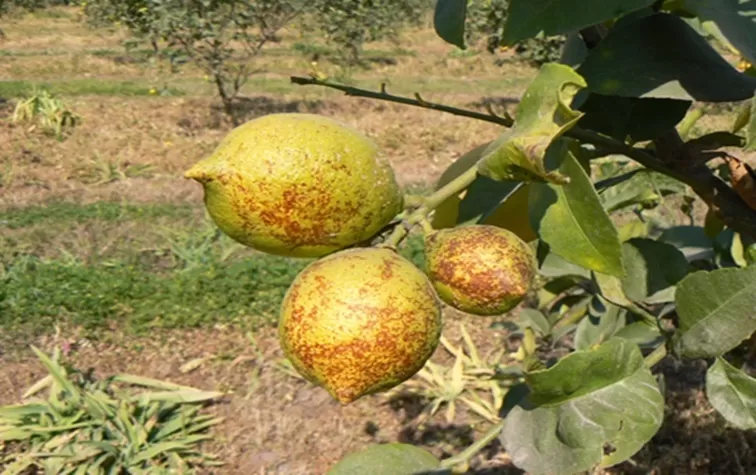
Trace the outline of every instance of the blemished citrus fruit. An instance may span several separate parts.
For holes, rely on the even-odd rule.
[[[426,238],[426,253],[429,278],[442,300],[453,307],[465,312],[477,315],[496,315],[508,312],[524,299],[531,287],[537,271],[535,257],[531,247],[511,231],[488,225],[474,225],[432,232]]]
[[[264,116],[245,123],[229,133],[210,156],[202,160],[185,173],[185,177],[196,180],[203,185],[205,205],[211,217],[223,232],[242,244],[267,253],[291,257],[317,257],[361,243],[376,234],[403,209],[403,196],[390,166],[381,156],[375,143],[357,130],[326,117],[301,113],[282,113]]]
[[[311,263],[293,281],[282,303],[279,330],[281,346],[294,367],[306,379],[324,388],[336,399],[345,405],[365,395],[389,389],[408,379],[421,369],[438,345],[442,326],[441,305],[427,276],[410,262],[389,248],[356,248],[338,252]]]

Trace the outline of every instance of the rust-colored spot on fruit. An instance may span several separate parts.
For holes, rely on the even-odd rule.
[[[415,374],[435,350],[440,337],[441,317],[439,302],[426,276],[409,262],[390,249],[351,249],[330,255],[308,266],[293,282],[283,301],[279,329],[283,349],[296,368],[307,378],[323,386],[341,403],[348,403],[362,396],[393,387]]]
[[[483,225],[471,226],[439,231],[429,236],[427,242],[427,255],[429,276],[440,297],[448,304],[460,310],[477,315],[492,315],[505,313],[521,302],[529,290],[536,271],[534,256],[528,245],[510,231],[498,227]]]

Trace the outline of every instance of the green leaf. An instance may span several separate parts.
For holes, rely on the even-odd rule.
[[[658,327],[641,321],[637,321],[625,326],[619,330],[613,335],[617,338],[622,338],[630,341],[642,347],[654,347],[664,339]]]
[[[127,374],[122,374],[112,377],[113,382],[121,382],[133,385],[146,387],[154,389],[159,389],[168,391],[173,390],[178,390],[195,391],[198,389],[187,386],[180,385],[173,383],[145,377]]]
[[[657,241],[668,243],[679,249],[686,257],[687,261],[692,261],[702,259],[710,259],[714,254],[713,247],[714,241],[708,237],[703,227],[682,225],[668,228],[658,237]]]
[[[685,9],[697,15],[701,20],[714,22],[722,34],[751,64],[756,64],[756,2],[745,0],[683,0]]]
[[[731,424],[741,430],[749,430],[756,429],[756,379],[749,376],[745,373],[729,364],[725,359],[718,357],[714,363],[708,370],[706,376],[706,392],[708,400],[717,411]]]
[[[539,265],[539,272],[542,276],[552,278],[566,278],[574,283],[576,283],[583,279],[590,279],[591,275],[590,271],[582,267],[567,261],[558,255],[551,251],[550,247],[544,241],[538,241],[536,250],[537,258]],[[561,291],[556,292],[561,294]]]
[[[625,294],[630,300],[641,301],[676,284],[688,274],[690,267],[684,255],[672,245],[650,239],[636,238],[623,243],[623,257],[625,265],[626,274],[622,281],[622,286]]]
[[[518,41],[534,37],[542,32],[547,36],[563,34],[611,19],[619,17],[652,4],[655,0],[607,0],[588,2],[577,2],[573,0],[511,0],[507,20],[502,39],[505,44],[512,44]]]
[[[394,443],[390,444],[377,444],[355,453],[348,455],[329,470],[326,475],[411,475],[423,473],[439,473],[440,461],[424,449],[407,444]]]
[[[621,277],[624,273],[622,261],[621,247],[617,231],[601,204],[597,194],[584,170],[569,151],[559,170],[570,179],[570,184],[558,185],[535,183],[531,185],[530,207],[532,227],[537,230],[540,238],[550,246],[551,251],[568,261],[588,269]]]
[[[591,93],[588,99],[578,108],[586,114],[579,121],[579,126],[597,131],[615,138],[624,142],[629,138],[635,142],[654,139],[662,133],[674,128],[684,117],[691,104],[690,101],[668,99],[624,97]]]
[[[572,32],[567,36],[559,62],[576,69],[585,59],[589,51],[580,35],[576,32]]]
[[[66,391],[71,398],[77,399],[80,397],[80,393],[78,389],[68,378],[65,370],[58,362],[51,359],[44,353],[34,346],[31,347],[31,348],[50,375],[53,381],[59,385],[62,390]]]
[[[756,267],[747,267],[740,269],[729,268],[715,270],[710,272],[702,271],[691,274],[678,284],[675,298],[679,320],[678,329],[673,340],[675,352],[680,355],[691,358],[699,358],[719,356],[734,348],[742,341],[750,336],[756,329]]]
[[[629,178],[614,185],[601,190],[600,195],[603,206],[610,213],[631,206],[647,203],[672,194],[682,194],[686,192],[686,186],[680,182],[660,173],[646,169],[629,171]],[[606,181],[614,180],[622,177],[615,177]],[[600,182],[597,187],[601,186]]]
[[[595,345],[606,341],[625,325],[625,310],[604,300],[599,296],[594,296],[591,302],[588,315],[580,321],[577,327],[574,342],[576,350],[585,350]]]
[[[591,469],[594,465],[610,466],[627,459],[637,452],[658,431],[663,419],[664,401],[654,377],[646,367],[638,347],[626,340],[614,338],[591,350],[575,352],[565,357],[551,368],[527,374],[525,379],[532,392],[508,414],[501,440],[516,466],[530,473],[570,474]]]
[[[538,75],[530,85],[518,106],[514,126],[489,145],[478,165],[480,173],[496,180],[529,181],[545,181],[555,183],[566,183],[564,177],[555,172],[547,171],[545,162],[547,150],[555,140],[576,124],[582,113],[573,110],[568,106],[579,89],[585,87],[585,81],[571,68],[564,65],[550,63],[543,66]]]
[[[598,46],[594,48],[578,70],[588,83],[588,88],[594,93],[630,97],[648,97],[717,102],[738,101],[752,97],[756,88],[756,79],[740,73],[727,62],[692,28],[681,19],[671,14],[658,13],[615,28]]]
[[[140,452],[131,458],[129,460],[132,466],[137,466],[146,461],[151,460],[157,456],[166,452],[178,450],[185,450],[190,448],[190,442],[179,439],[179,441],[169,441],[150,445],[147,449]]]
[[[505,200],[522,186],[520,182],[513,182],[509,181],[505,182],[494,180],[485,176],[478,175],[466,192],[459,205],[459,215],[457,219],[457,223],[463,223],[474,222],[484,218],[493,211]]]
[[[551,329],[551,325],[545,315],[540,310],[529,308],[523,308],[519,313],[519,326],[522,328],[530,328],[541,335],[548,335]]]
[[[436,32],[443,40],[460,48],[465,50],[464,37],[465,24],[467,5],[467,0],[438,0],[436,4],[434,15],[434,27]]]
[[[146,404],[153,401],[160,401],[172,403],[187,403],[204,402],[222,397],[225,393],[194,390],[174,390],[170,391],[164,391],[160,392],[144,393],[134,396],[134,400],[139,400]]]

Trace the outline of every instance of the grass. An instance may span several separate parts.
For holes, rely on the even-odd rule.
[[[120,81],[106,80],[94,78],[84,78],[61,81],[41,81],[43,82],[20,80],[0,81],[0,97],[22,97],[28,95],[37,88],[43,88],[56,95],[65,95],[69,96],[90,95],[129,96],[128,97],[153,95],[150,91],[151,87],[147,81],[139,80]],[[167,95],[178,96],[185,94],[182,90],[175,87],[170,87],[166,90]]]
[[[84,205],[67,202],[52,203],[42,206],[33,206],[11,209],[0,212],[0,226],[16,229],[42,224],[48,225],[61,222],[74,223],[81,223],[92,220],[99,220],[107,222],[122,221],[129,221],[167,217],[183,218],[191,216],[193,208],[188,205],[158,203],[136,204],[103,201]]]
[[[161,217],[181,219],[181,226],[162,233],[154,233],[154,257],[136,260],[128,247],[119,255],[85,261],[75,254],[45,260],[33,254],[6,254],[0,262],[0,326],[7,335],[23,335],[22,339],[52,332],[57,325],[81,327],[95,334],[116,327],[137,334],[144,334],[155,328],[168,329],[209,327],[220,324],[250,329],[274,323],[283,297],[292,280],[311,260],[286,258],[248,251],[224,236],[208,221],[187,220],[193,213],[189,206],[157,203],[143,205],[109,202],[86,204],[60,203],[9,210],[0,213],[0,223],[12,229],[20,229],[44,224],[48,228],[55,224],[64,229],[76,223],[89,222],[98,229],[105,229],[105,222],[153,221]],[[424,266],[424,248],[421,236],[412,236],[401,252],[419,266]]]
[[[155,95],[151,90],[152,86],[149,81],[141,79],[122,81],[88,78],[56,81],[34,81],[20,80],[0,81],[0,97],[21,97],[29,95],[36,88],[43,88],[56,95],[75,96],[98,95],[133,97]],[[428,93],[448,93],[457,92],[467,87],[482,94],[513,90],[525,87],[529,80],[525,77],[493,78],[461,80],[451,78],[425,77],[421,78],[413,77],[392,76],[384,78],[367,78],[357,77],[349,81],[352,85],[368,88],[377,89],[383,81],[396,93],[411,94],[415,92]],[[252,76],[242,89],[243,94],[288,94],[303,90],[302,86],[292,85],[289,78]],[[211,88],[204,79],[183,76],[168,81],[171,85],[160,93],[164,96],[204,95],[211,93]],[[301,75],[307,75],[304,70]]]
[[[233,324],[243,328],[256,328],[274,321],[278,306],[290,282],[307,262],[262,255],[228,264],[217,260],[185,270],[178,269],[165,275],[158,274],[151,269],[111,261],[106,264],[88,265],[57,260],[43,261],[30,256],[22,256],[9,263],[0,282],[0,326],[7,331],[20,330],[27,336],[50,332],[56,324],[79,326],[91,331],[106,330],[114,325],[139,334],[154,328],[189,328],[222,324]]]

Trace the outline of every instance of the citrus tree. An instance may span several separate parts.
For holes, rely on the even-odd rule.
[[[363,44],[385,39],[396,40],[401,27],[418,24],[428,10],[429,2],[425,0],[317,0],[312,3],[313,15],[312,23],[323,33],[327,43],[335,46],[340,60],[348,66],[359,66],[363,61],[362,54]]]
[[[229,118],[236,120],[234,105],[240,91],[252,74],[253,66],[252,61],[269,42],[275,41],[277,33],[304,10],[305,3],[299,0],[282,1],[278,0],[247,1],[239,0],[94,0],[86,4],[85,11],[94,24],[119,23],[128,29],[134,40],[148,41],[156,54],[161,47],[169,51],[174,58],[178,55],[203,70],[215,89]]]
[[[534,65],[539,66],[547,62],[558,61],[564,42],[564,35],[548,36],[540,34],[535,37],[527,38],[510,45],[502,45],[502,37],[507,20],[507,16],[509,0],[470,0],[467,4],[465,32],[465,43],[476,43],[482,39],[485,43],[486,49],[491,53],[495,53],[503,46],[507,49],[511,48],[520,58]]]
[[[354,96],[391,101],[499,124],[502,134],[460,157],[443,175],[434,192],[421,196],[403,196],[381,151],[361,133],[330,119],[306,114],[274,114],[244,124],[230,133],[212,156],[195,165],[185,176],[203,184],[208,212],[223,231],[246,246],[277,255],[315,259],[293,282],[282,305],[279,327],[281,344],[295,369],[344,404],[395,387],[419,371],[439,344],[442,323],[441,302],[488,322],[486,315],[504,314],[525,303],[511,318],[523,336],[515,367],[499,368],[484,377],[506,391],[492,427],[465,451],[442,461],[420,448],[402,444],[378,445],[346,457],[331,469],[330,474],[386,474],[443,473],[463,468],[472,456],[497,438],[516,466],[530,473],[570,474],[615,465],[631,458],[659,431],[664,419],[665,396],[652,370],[664,358],[705,359],[707,399],[727,423],[744,430],[756,428],[756,382],[746,363],[756,352],[756,175],[742,157],[756,148],[756,78],[733,67],[702,35],[703,31],[752,64],[756,55],[756,6],[749,2],[688,0],[592,0],[576,4],[567,0],[510,0],[500,39],[505,46],[540,35],[568,37],[560,61],[543,64],[511,116],[467,110],[407,97],[335,84],[318,76],[291,78],[295,84],[330,87]],[[464,49],[467,0],[438,0],[434,17],[436,32],[445,40]],[[694,131],[703,104],[734,103],[736,111],[727,129],[701,134]],[[415,228],[425,234],[426,269],[422,272],[396,252]],[[648,218],[648,211],[672,203],[691,223],[676,227]],[[698,202],[706,213],[691,212]]]

